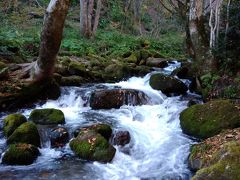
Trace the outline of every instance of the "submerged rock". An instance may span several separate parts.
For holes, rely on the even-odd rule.
[[[108,142],[103,136],[96,132],[91,130],[86,130],[88,131],[81,131],[78,135],[77,137],[72,140],[71,139],[70,146],[71,148],[78,157],[85,160],[95,161],[104,162],[104,163],[109,162],[112,160],[115,154],[116,150],[113,146],[108,143]]]
[[[35,124],[31,122],[26,122],[22,124],[12,133],[12,135],[7,139],[7,143],[10,144],[23,143],[35,145],[35,146],[40,147],[40,136],[37,128]]]
[[[13,144],[12,146],[11,144],[5,153],[2,159],[2,163],[4,164],[11,165],[29,165],[33,163],[37,158],[40,154],[38,148],[30,144]]]
[[[211,101],[205,104],[201,105],[194,105],[184,110],[180,115],[180,122],[183,132],[189,135],[193,136],[197,138],[207,138],[215,135],[222,131],[222,130],[232,128],[236,128],[240,126],[240,113],[237,107],[229,101],[227,100],[217,100],[215,101]]]
[[[65,118],[63,112],[61,110],[50,108],[46,109],[36,109],[32,111],[29,117],[29,120],[32,121],[37,124],[46,125],[64,124],[65,122]]]
[[[115,133],[112,139],[113,146],[114,145],[119,145],[123,146],[130,143],[131,137],[130,138],[130,133],[127,131],[119,131]]]
[[[69,139],[69,135],[68,131],[64,128],[63,127],[59,127],[54,129],[50,132],[50,136],[51,146],[55,148],[63,147],[68,141]]]
[[[18,127],[22,124],[26,122],[27,122],[27,120],[25,116],[21,114],[11,114],[9,115],[3,119],[3,130],[6,137],[9,137],[17,128]]]
[[[172,94],[176,94],[177,95],[186,93],[186,92],[188,89],[186,85],[181,81],[180,80],[173,77],[174,76],[168,76],[163,74],[157,73],[159,74],[153,74],[150,78],[150,82],[149,80],[150,85],[153,89],[160,90],[165,94],[168,95]]]
[[[137,90],[127,89],[112,89],[108,90],[98,90],[92,93],[90,100],[90,107],[93,109],[104,109],[119,108],[124,105],[132,105],[134,106],[146,104],[148,103],[148,99],[147,95],[142,92]]]

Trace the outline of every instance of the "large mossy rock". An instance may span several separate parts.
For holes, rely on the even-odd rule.
[[[234,141],[226,143],[222,146],[220,150],[219,150],[213,154],[212,155],[213,159],[208,166],[202,169],[200,169],[192,179],[195,180],[206,180],[204,179],[213,180],[238,180],[240,176],[240,170],[239,172],[240,166],[240,146],[239,139],[238,141]]]
[[[101,135],[91,130],[87,130],[85,131],[81,131],[77,137],[73,139],[70,143],[70,147],[79,158],[86,160],[104,162],[104,163],[109,162],[112,160],[115,154],[116,150],[113,146],[109,144],[107,140]]]
[[[65,122],[65,118],[63,112],[61,110],[50,108],[46,108],[48,109],[36,109],[31,112],[29,118],[30,121],[32,121],[37,124],[45,125],[49,125],[64,124]]]
[[[163,68],[168,66],[168,63],[166,59],[162,58],[157,58],[149,57],[146,61],[146,65],[150,67],[154,67]]]
[[[83,131],[87,131],[91,130],[96,132],[97,133],[98,133],[103,136],[106,140],[109,140],[112,134],[112,130],[111,126],[110,126],[107,124],[95,124],[88,127],[85,127],[75,130],[74,135],[75,137],[79,136],[77,135]]]
[[[132,106],[147,104],[148,102],[148,97],[142,92],[137,90],[127,89],[111,89],[109,90],[98,90],[92,93],[90,100],[90,107],[93,109],[106,109],[119,108],[124,105],[134,105]]]
[[[180,122],[183,132],[187,134],[195,137],[204,139],[215,135],[219,133],[224,129],[229,129],[236,128],[240,126],[240,113],[237,107],[229,101],[227,100],[218,100],[214,101],[211,101],[205,104],[201,105],[194,105],[184,110],[180,115]]]
[[[150,82],[149,80],[150,85],[153,89],[160,90],[165,94],[168,95],[172,94],[176,94],[177,95],[186,93],[186,92],[188,89],[186,85],[181,81],[180,80],[173,77],[174,76],[168,76],[163,74],[157,73],[159,74],[153,74],[150,78]]]
[[[22,124],[12,133],[12,135],[7,139],[7,143],[10,144],[24,143],[29,144],[36,145],[34,146],[40,147],[40,136],[37,128],[35,124],[31,122],[27,122]]]
[[[40,154],[38,148],[33,145],[29,144],[13,144],[9,146],[9,147],[5,153],[2,159],[2,163],[4,164],[11,165],[29,165],[33,163],[37,158]]]
[[[26,122],[27,122],[27,120],[25,116],[21,114],[11,114],[9,115],[3,119],[3,124],[4,122],[3,127],[4,135],[7,137],[9,137],[17,128],[18,127],[22,124]]]
[[[103,73],[102,76],[103,80],[106,81],[110,81],[108,82],[114,81],[112,82],[121,80],[131,77],[132,73],[132,67],[127,65],[128,64],[111,64],[109,65],[105,68]]]

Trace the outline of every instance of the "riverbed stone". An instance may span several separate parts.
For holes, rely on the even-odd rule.
[[[129,132],[127,131],[119,131],[115,133],[112,139],[113,146],[114,145],[116,145],[125,146],[125,145],[130,143],[131,137]]]
[[[180,122],[183,132],[187,134],[195,137],[204,139],[215,135],[219,133],[223,130],[226,129],[230,129],[240,127],[240,113],[238,109],[239,107],[228,100],[214,100],[216,101],[211,101],[205,104],[199,105],[201,104],[194,105],[184,110],[180,115]]]
[[[27,122],[27,120],[25,116],[21,114],[11,114],[9,115],[3,119],[3,130],[6,137],[9,137],[17,128],[18,127],[22,124],[26,122]]]
[[[3,156],[2,161],[3,164],[12,165],[29,165],[33,163],[37,158],[40,154],[40,153],[37,147],[33,145],[29,144],[13,144],[9,146],[9,147]]]
[[[163,68],[168,66],[167,60],[163,58],[159,58],[149,57],[148,59],[147,57],[146,64],[146,65],[150,67],[154,67]]]
[[[7,140],[7,143],[10,144],[24,143],[29,144],[36,145],[34,146],[40,147],[40,136],[37,128],[35,124],[31,122],[26,122],[22,124],[11,134]]]
[[[165,75],[160,73],[156,74],[153,74],[150,78],[150,82],[149,80],[150,85],[153,89],[160,90],[165,94],[168,95],[172,95],[172,94],[176,95],[185,94],[188,89],[186,85],[181,81],[180,80],[175,78],[172,76]]]
[[[90,107],[93,109],[110,109],[115,108],[117,109],[124,105],[132,105],[134,106],[146,104],[148,103],[148,98],[146,94],[141,91],[129,89],[107,89],[102,90],[97,90],[92,93],[90,100]]]
[[[91,130],[96,132],[97,133],[98,133],[103,136],[106,140],[109,140],[112,134],[112,130],[111,126],[107,124],[102,124],[102,123],[100,124],[95,124],[88,127],[84,127],[76,130],[74,132],[74,136],[77,137],[79,133],[83,131],[87,131]]]
[[[50,133],[50,137],[51,147],[56,148],[62,147],[66,145],[65,144],[69,141],[69,134],[66,128],[61,127],[57,127],[57,128],[52,129]]]
[[[70,147],[77,156],[82,159],[92,161],[97,161],[105,163],[108,162],[112,161],[113,158],[115,154],[116,150],[113,146],[108,143],[108,142],[103,136],[96,132],[91,130],[87,130],[85,131],[81,131],[76,138],[72,139],[70,143]]]
[[[45,125],[49,125],[64,124],[65,122],[65,118],[63,112],[60,110],[52,108],[47,108],[45,109],[36,109],[34,110],[30,113],[29,120],[32,121],[37,124]]]

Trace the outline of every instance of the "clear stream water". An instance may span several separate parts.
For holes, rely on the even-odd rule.
[[[33,165],[25,166],[12,166],[0,165],[0,179],[83,179],[126,180],[151,180],[187,180],[191,178],[191,173],[187,165],[187,159],[189,152],[190,145],[195,142],[182,133],[179,122],[179,113],[187,107],[187,100],[183,100],[182,96],[171,97],[167,97],[159,91],[153,90],[149,85],[149,80],[151,73],[142,78],[133,77],[126,81],[119,82],[114,84],[100,84],[90,85],[83,87],[66,87],[62,88],[62,95],[58,100],[52,101],[47,101],[45,104],[39,105],[35,108],[54,108],[61,109],[64,113],[66,120],[65,126],[71,135],[76,128],[97,123],[107,123],[112,125],[114,131],[121,130],[126,130],[130,132],[132,142],[124,147],[116,146],[117,151],[112,163],[103,164],[96,162],[86,162],[75,157],[68,144],[64,148],[56,149],[50,148],[50,143],[48,137],[48,128],[40,128],[42,147],[40,150],[41,154]],[[150,98],[149,104],[140,106],[123,106],[119,109],[103,110],[93,110],[89,107],[88,102],[89,97],[92,91],[101,88],[114,88],[116,87],[141,90],[147,94]],[[0,154],[2,154],[6,148],[6,140],[3,136],[1,128],[0,131]],[[180,64],[176,62],[161,71],[168,74]],[[28,117],[32,109],[24,109],[19,111]],[[0,120],[2,127],[2,120],[5,115],[1,115]]]

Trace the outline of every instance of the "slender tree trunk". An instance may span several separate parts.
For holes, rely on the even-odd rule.
[[[53,73],[56,57],[60,47],[64,25],[65,19],[69,8],[70,2],[70,0],[51,0],[46,11],[43,28],[41,35],[41,39],[39,55],[32,69],[32,73],[31,75],[32,79],[37,81],[51,77]]]
[[[134,0],[134,8],[133,6],[134,12],[134,25],[138,30],[140,34],[142,34],[141,27],[141,10],[142,0]]]
[[[94,24],[93,25],[92,36],[95,36],[99,22],[100,16],[102,6],[102,2],[103,1],[99,0],[97,2],[97,7],[95,17]]]
[[[95,0],[80,0],[80,31],[82,35],[88,38],[94,37],[95,34],[98,26],[100,16],[102,5],[102,1],[100,0],[98,0],[96,4],[96,8],[94,8]]]

